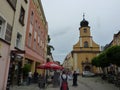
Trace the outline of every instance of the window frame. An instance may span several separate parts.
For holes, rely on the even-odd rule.
[[[30,22],[33,26],[34,17],[34,13],[31,9],[30,18]]]
[[[31,47],[32,39],[32,35],[33,34],[29,33],[28,38],[28,46]]]
[[[88,48],[89,46],[88,42],[86,40],[84,43],[84,48]]]
[[[18,31],[16,38],[16,46],[17,48],[21,48],[22,36]],[[18,37],[19,34],[19,39]]]
[[[83,29],[85,34],[86,32],[87,34],[87,29],[86,28]]]
[[[24,25],[25,13],[25,9],[21,6],[19,18],[19,21],[22,25],[23,27]]]
[[[0,33],[0,38],[4,39],[5,38],[6,26],[6,21],[0,14],[0,20],[2,21]]]

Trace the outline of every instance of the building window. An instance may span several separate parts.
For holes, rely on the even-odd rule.
[[[28,39],[28,45],[30,48],[32,40],[32,36],[30,32],[29,34]]]
[[[28,0],[24,0],[26,4],[27,2],[28,4]]]
[[[11,25],[7,23],[7,26],[5,36],[5,40],[10,43],[11,42],[12,32],[12,26]]]
[[[37,37],[37,32],[35,30],[34,34],[34,38],[36,41]]]
[[[85,27],[84,29],[84,33],[87,33],[87,29]]]
[[[86,40],[84,43],[84,48],[88,48],[88,42]]]
[[[0,20],[0,36],[2,36],[2,26],[3,22],[4,21]]]
[[[34,16],[34,14],[32,10],[31,12],[30,19],[30,23],[33,24]]]
[[[37,30],[37,21],[36,19],[35,26],[35,30]]]
[[[23,7],[21,7],[19,19],[19,21],[24,27],[24,23],[25,11]]]
[[[16,10],[16,6],[17,0],[7,0],[11,7],[15,10]]]
[[[34,39],[34,42],[33,49],[36,50],[36,39]]]
[[[38,46],[40,43],[40,36],[38,36]]]
[[[19,48],[20,48],[22,37],[22,35],[18,33],[17,34],[16,43],[16,47]]]
[[[0,16],[0,37],[4,39],[5,31],[5,25],[6,21]]]

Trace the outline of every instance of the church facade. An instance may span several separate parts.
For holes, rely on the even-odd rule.
[[[72,53],[73,61],[73,70],[75,70],[79,72],[81,75],[83,71],[88,71],[96,73],[98,72],[96,68],[92,66],[91,62],[92,58],[99,54],[100,52],[100,46],[96,43],[94,42],[91,35],[90,26],[88,26],[89,24],[89,22],[85,20],[84,16],[83,15],[83,19],[80,23],[79,33],[80,35],[79,40],[74,46],[73,44],[73,49],[71,53]]]

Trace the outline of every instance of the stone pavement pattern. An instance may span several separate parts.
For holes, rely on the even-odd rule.
[[[69,80],[69,90],[120,90],[120,89],[113,84],[108,83],[104,81],[97,77],[93,78],[95,77],[91,78],[82,78],[80,75],[78,78],[78,86],[77,87],[73,87],[72,84],[72,80]],[[52,85],[46,86],[48,87],[44,89],[40,89],[37,84],[32,84],[28,86],[15,86],[12,88],[10,89],[13,90],[60,90],[59,87],[53,87]]]

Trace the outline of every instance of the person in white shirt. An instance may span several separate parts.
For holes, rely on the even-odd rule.
[[[28,85],[30,85],[32,78],[32,72],[30,72],[32,71],[28,72]]]
[[[62,73],[62,75],[60,75],[60,90],[69,90],[68,85],[68,77],[66,73],[65,72],[64,70]],[[65,82],[65,83],[64,84],[64,82]]]

